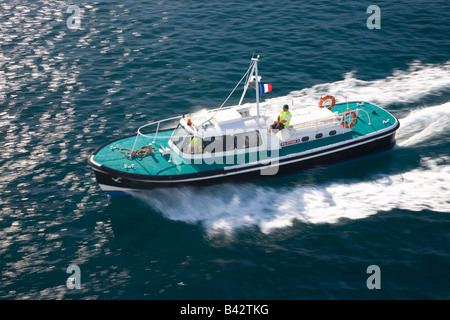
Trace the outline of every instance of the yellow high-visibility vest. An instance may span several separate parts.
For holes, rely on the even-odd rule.
[[[191,148],[199,153],[203,152],[202,143],[202,139],[198,137],[194,136],[190,137],[190,142]],[[196,150],[192,148],[197,147],[197,150]],[[194,145],[198,144],[197,145],[197,146]]]
[[[292,117],[291,113],[288,111],[286,112],[283,110],[280,115],[280,121],[286,120],[286,122],[282,123],[285,125],[283,126],[288,126]]]

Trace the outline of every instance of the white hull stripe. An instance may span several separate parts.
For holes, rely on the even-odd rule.
[[[131,191],[136,191],[137,189],[124,188],[112,186],[103,184],[99,184],[100,188],[104,191],[120,191],[124,192]]]

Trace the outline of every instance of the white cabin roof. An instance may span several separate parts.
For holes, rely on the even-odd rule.
[[[204,137],[225,135],[226,134],[233,134],[239,132],[245,132],[266,129],[267,125],[262,117],[259,118],[259,124],[256,116],[250,116],[247,112],[247,114],[238,109],[232,108],[216,111],[210,111],[204,110],[194,113],[188,117],[192,122],[193,126],[187,126],[187,118],[181,119],[180,123],[190,132],[194,134],[198,134]]]
[[[228,109],[224,110],[221,110],[216,112],[214,116],[214,120],[219,124],[229,123],[230,122],[234,122],[242,118],[242,115],[235,109]]]

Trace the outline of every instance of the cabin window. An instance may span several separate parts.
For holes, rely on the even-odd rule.
[[[302,137],[301,141],[302,139],[302,142],[305,142],[309,140],[309,136],[304,136],[306,137]]]
[[[317,133],[319,134],[316,134],[315,138],[318,139],[319,139],[323,137],[323,134],[321,133]]]
[[[213,154],[216,152],[221,152],[223,148],[223,142],[221,138],[222,137],[207,137],[203,140],[204,142],[204,147],[205,145],[204,152]]]
[[[222,152],[234,150],[234,137],[230,135],[223,135],[225,136],[207,137],[204,140],[204,152],[213,154]]]
[[[205,147],[204,152],[213,154],[215,153],[219,153],[224,151],[224,137],[222,136],[213,137],[215,136],[211,137],[207,137],[204,139],[204,143]]]
[[[236,134],[235,137],[235,143],[236,149],[245,149],[259,146],[262,144],[262,140],[258,131],[253,131],[255,132],[249,132]]]
[[[187,132],[183,126],[179,125],[175,131],[172,137],[172,141],[181,151],[186,150],[190,142],[189,136],[191,135]]]
[[[186,130],[183,126],[179,125],[175,131],[172,137],[172,141],[183,153],[198,154],[203,152],[205,146],[202,137],[195,136],[186,131]]]
[[[223,137],[224,143],[224,147],[223,147],[225,152],[234,150],[235,146],[234,141],[234,136],[228,135],[224,135]]]
[[[332,136],[336,134],[337,133],[336,130],[333,130],[329,132],[329,135]]]
[[[229,135],[220,136],[216,137],[207,137],[203,140],[204,146],[204,152],[213,154],[217,152],[221,152],[232,151],[235,149],[245,149],[255,147],[262,145],[262,139],[260,133],[257,131],[252,132],[240,133],[233,136]]]

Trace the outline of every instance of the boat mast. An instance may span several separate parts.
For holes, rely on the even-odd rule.
[[[255,66],[255,82],[256,98],[257,116],[257,121],[259,125],[259,120],[260,116],[259,111],[259,85],[258,72],[258,68],[257,64],[260,56],[258,55],[256,58],[252,58],[252,60],[256,62],[254,62]]]

